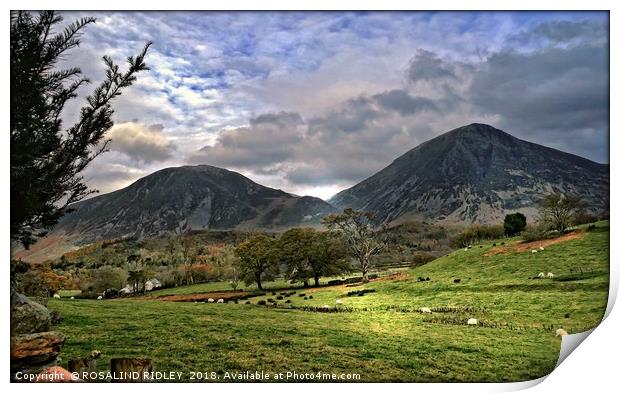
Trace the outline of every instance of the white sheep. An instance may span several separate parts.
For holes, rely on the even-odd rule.
[[[54,299],[59,299],[61,298],[59,294],[57,293],[56,292],[53,296]]]
[[[343,303],[340,299],[336,299],[336,304],[343,304]]]
[[[323,305],[322,308],[324,309],[328,309],[331,307],[328,305]]]
[[[531,252],[533,254],[537,253],[539,251],[535,249],[532,249]]]
[[[540,246],[539,249],[540,251],[544,251],[546,249],[544,247]]]
[[[540,272],[538,275],[539,278],[543,278],[545,277],[545,273],[544,272]]]
[[[72,296],[70,299],[73,300],[76,298]]]
[[[224,303],[224,299],[221,298],[217,300],[217,303]]]
[[[423,307],[419,310],[423,313],[430,313],[428,314],[432,313],[431,309],[427,307]]]
[[[564,336],[568,335],[567,331],[561,328],[560,328],[556,330],[556,337],[559,336]]]
[[[210,303],[214,303],[216,301],[212,298],[208,298],[208,302]]]
[[[548,278],[553,278],[554,276],[555,275],[551,272],[548,272],[547,275]]]
[[[98,296],[97,299],[98,300],[103,300],[103,297],[102,296]]]
[[[478,325],[478,320],[475,318],[470,318],[469,320],[468,318],[467,325],[471,326]]]

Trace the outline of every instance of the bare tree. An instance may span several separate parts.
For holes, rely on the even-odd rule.
[[[550,228],[559,231],[560,233],[564,233],[571,223],[574,214],[584,208],[585,204],[579,197],[572,195],[563,196],[560,194],[555,193],[546,196],[542,201],[540,207],[540,212],[542,220],[549,225]]]
[[[371,212],[362,212],[347,208],[342,213],[329,215],[321,221],[329,230],[342,236],[352,257],[358,261],[360,266],[364,282],[368,282],[368,273],[371,267],[371,257],[381,252],[386,245],[386,239],[380,237],[372,223],[373,215]]]

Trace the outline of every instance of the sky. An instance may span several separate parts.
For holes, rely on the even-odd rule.
[[[113,103],[115,123],[106,136],[111,139],[110,150],[93,161],[85,172],[86,184],[104,193],[119,189],[156,170],[173,166],[207,164],[234,170],[259,183],[299,195],[311,195],[326,199],[381,170],[397,157],[425,141],[450,130],[471,123],[487,123],[518,137],[605,163],[609,163],[609,20],[606,12],[439,12],[63,12],[66,23],[83,16],[94,16],[98,20],[84,29],[80,47],[66,54],[59,67],[78,66],[92,82],[66,108],[62,118],[67,128],[74,122],[87,94],[104,76],[103,54],[111,56],[123,69],[126,57],[139,52],[147,40],[153,42],[146,61],[150,68]]]

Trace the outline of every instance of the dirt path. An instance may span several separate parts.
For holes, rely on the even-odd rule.
[[[521,242],[513,245],[496,247],[486,252],[483,256],[491,256],[499,254],[505,254],[511,252],[527,252],[534,249],[539,249],[540,246],[544,248],[556,244],[571,240],[583,238],[585,232],[581,229],[579,229],[556,238],[541,240],[527,243]]]
[[[248,294],[249,292],[238,291],[234,292],[230,291],[224,292],[214,292],[191,294],[178,294],[172,295],[150,296],[144,296],[131,298],[138,300],[154,300],[163,301],[182,302],[201,301],[205,301],[212,297],[216,301],[219,299],[229,300],[241,297]]]

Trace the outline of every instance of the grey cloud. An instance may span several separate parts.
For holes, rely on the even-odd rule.
[[[404,116],[412,115],[422,110],[428,110],[437,111],[438,109],[434,102],[432,100],[422,97],[413,96],[404,90],[400,90],[396,89],[383,93],[372,96],[382,108],[396,111]]]
[[[440,58],[433,52],[421,49],[419,49],[414,58],[410,61],[407,73],[407,76],[410,82],[425,81],[432,81],[444,79],[458,79],[453,69],[453,66]]]
[[[464,94],[480,113],[500,115],[500,126],[510,132],[517,133],[521,136],[552,141],[567,140],[569,144],[576,146],[580,144],[579,136],[588,130],[593,131],[598,139],[605,139],[609,131],[609,84],[608,49],[604,46],[578,46],[567,48],[550,48],[529,54],[507,51],[492,55],[473,76],[471,84]],[[603,160],[604,151],[584,150],[580,154],[598,160]]]
[[[541,38],[553,43],[569,43],[573,41],[584,43],[602,42],[607,41],[608,30],[608,26],[601,23],[595,23],[592,21],[584,20],[578,21],[560,20],[540,23],[528,30],[525,30],[513,36],[511,40],[518,43],[525,44],[533,43],[538,44]]]

